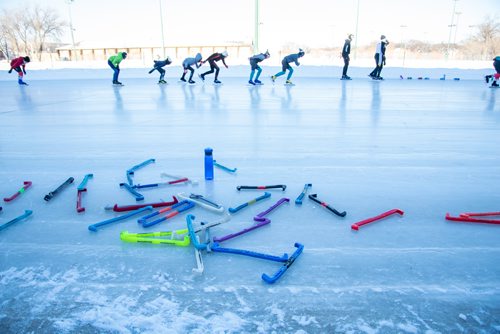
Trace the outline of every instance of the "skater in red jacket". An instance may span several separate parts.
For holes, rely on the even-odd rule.
[[[20,57],[13,59],[10,63],[11,69],[7,72],[10,73],[14,70],[18,73],[18,83],[21,85],[29,85],[23,81],[23,74],[26,74],[25,65],[30,62],[30,60],[29,56],[24,56],[26,57]]]

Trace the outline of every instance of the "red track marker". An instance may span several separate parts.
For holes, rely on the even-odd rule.
[[[359,230],[359,227],[384,218],[396,213],[403,216],[404,212],[402,210],[398,209],[393,209],[388,211],[374,217],[363,220],[351,225],[351,229],[355,230]]]

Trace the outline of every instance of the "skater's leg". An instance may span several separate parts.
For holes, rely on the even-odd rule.
[[[166,71],[162,68],[161,68],[156,69],[160,72],[160,76],[159,81],[163,81],[164,79],[165,73]]]
[[[256,82],[258,80],[262,72],[262,68],[259,66],[257,69],[257,74],[255,78]]]
[[[215,81],[219,80],[218,79],[218,77],[220,70],[220,69],[214,61],[214,65],[213,63],[214,67],[213,66],[212,71],[215,67]]]
[[[16,68],[18,75],[18,84],[25,84],[25,82],[23,80],[23,70],[22,72],[21,68]]]
[[[208,62],[210,63],[210,70],[205,72],[206,73],[201,74],[202,78],[203,78],[207,75],[213,73],[214,73],[214,65],[216,66],[214,62],[212,61]]]
[[[378,71],[379,55],[377,52],[374,57],[376,65],[374,69],[369,75],[371,77],[376,77],[376,75]]]
[[[187,72],[187,68],[185,67],[184,66],[183,73],[183,74],[180,80],[183,81],[185,81],[185,76]]]
[[[347,76],[347,72],[349,64],[349,57],[345,57],[343,58],[344,60],[344,65],[343,69],[342,76],[345,77]]]
[[[287,78],[287,82],[288,81],[290,80],[292,76],[294,71],[292,67],[291,68],[290,66],[289,71]]]
[[[255,71],[256,70],[252,69],[250,75],[249,81],[253,81],[253,78]]]
[[[190,74],[189,81],[192,81],[192,78],[194,74],[194,69],[190,66],[189,65],[187,69],[191,72]]]
[[[274,77],[278,77],[285,74],[287,72],[284,71],[283,71],[276,73],[274,76]]]
[[[117,82],[118,81],[119,71],[120,73],[119,67],[115,66],[112,62],[108,60],[108,65],[112,68],[114,72],[113,77],[113,82]]]

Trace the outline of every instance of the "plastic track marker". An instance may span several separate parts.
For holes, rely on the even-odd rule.
[[[237,189],[238,191],[243,190],[247,190],[251,189],[256,190],[277,189],[279,188],[283,191],[287,190],[286,189],[286,185],[267,185],[265,186],[237,186]]]
[[[300,205],[302,204],[302,200],[306,193],[309,188],[313,186],[312,185],[311,183],[306,183],[303,190],[296,199],[295,202],[296,205]]]
[[[179,192],[178,197],[191,201],[204,208],[218,213],[222,213],[226,210],[225,209],[224,207],[212,201],[201,195],[192,193],[188,196],[184,193],[180,193]]]
[[[121,183],[120,186],[123,187],[131,194],[135,197],[136,201],[139,201],[144,200],[144,196],[138,192],[130,185],[126,183]]]
[[[274,275],[270,276],[266,275],[265,273],[261,276],[263,280],[267,283],[272,284],[276,282],[279,278],[281,278],[288,269],[301,254],[303,251],[304,246],[303,245],[299,243],[295,243],[294,245],[297,249],[295,251],[292,255]]]
[[[51,192],[48,193],[44,198],[45,201],[49,201],[57,194],[70,184],[74,182],[74,178],[72,177],[70,177],[57,188]]]
[[[228,211],[232,214],[233,214],[250,205],[267,198],[271,197],[271,194],[267,192],[265,192],[264,195],[261,196],[242,204],[235,208],[229,208]]]
[[[169,219],[185,211],[194,207],[195,206],[193,202],[185,200],[178,203],[170,207],[156,211],[150,214],[145,216],[138,220],[138,223],[142,224],[143,227],[150,227],[157,224],[161,222]],[[166,212],[170,212],[168,214],[156,220],[148,222],[147,219]]]
[[[500,218],[499,220],[491,219],[486,219],[467,217],[462,216],[458,217],[454,217],[447,213],[446,216],[446,220],[452,221],[465,222],[474,223],[478,223],[493,224],[500,225]]]
[[[128,205],[124,206],[120,206],[116,203],[113,207],[109,205],[105,207],[105,210],[112,210],[116,212],[120,212],[136,210],[143,207],[147,206],[151,206],[154,208],[160,207],[171,206],[177,203],[178,203],[177,197],[173,196],[173,201],[169,202],[162,202],[146,204]]]
[[[34,212],[30,210],[25,210],[25,213],[5,223],[1,225],[0,226],[0,231],[1,231],[18,222],[30,216],[30,215]]]
[[[185,183],[189,181],[188,178],[184,178],[180,179],[167,182],[156,183],[150,184],[142,184],[144,185],[138,184],[131,186],[134,189],[153,188],[163,186],[177,185],[183,183]]]
[[[223,242],[249,232],[256,229],[271,223],[271,220],[265,218],[265,216],[282,204],[286,202],[290,202],[288,198],[282,198],[276,202],[276,203],[266,210],[260,213],[252,219],[258,223],[250,227],[235,233],[229,234],[225,236],[219,238],[215,237],[213,239],[214,242]]]
[[[32,184],[32,182],[30,181],[24,181],[23,184],[23,186],[13,195],[9,197],[4,198],[5,203],[6,202],[9,202],[13,200],[25,192],[25,190],[29,188]]]
[[[100,228],[103,226],[108,225],[112,223],[120,221],[125,220],[137,214],[141,213],[145,211],[151,210],[154,209],[150,206],[147,206],[128,213],[124,215],[120,216],[110,219],[94,224],[87,226],[90,231],[96,232],[98,228]]]
[[[148,165],[155,162],[155,159],[149,159],[139,164],[134,166],[127,170],[126,174],[128,182],[128,183],[131,187],[133,184],[132,176],[134,175],[135,171]]]
[[[277,256],[245,250],[239,249],[230,248],[226,248],[220,247],[219,243],[214,242],[211,246],[211,250],[215,252],[235,254],[241,255],[273,261],[278,262],[285,262],[288,260],[288,256],[286,253],[281,256]]]
[[[336,209],[332,207],[328,204],[317,199],[317,194],[312,194],[308,196],[309,198],[310,199],[324,207],[338,216],[343,217],[347,216],[345,211],[341,212],[337,211]]]
[[[402,216],[404,213],[402,210],[398,209],[393,209],[388,211],[374,217],[365,219],[365,220],[360,221],[351,225],[351,229],[358,231],[360,227],[367,224],[380,220],[396,213]]]
[[[143,243],[160,244],[167,244],[184,247],[190,245],[190,240],[187,229],[180,229],[182,230],[169,231],[146,233],[130,233],[127,231],[122,231],[120,234],[120,239],[127,242]]]
[[[232,169],[222,165],[216,162],[216,160],[213,160],[213,162],[214,166],[215,166],[221,169],[230,173],[235,173],[237,170],[237,168],[232,168]]]

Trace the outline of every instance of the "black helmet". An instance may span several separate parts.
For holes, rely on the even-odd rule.
[[[127,56],[127,52],[123,52],[121,53],[123,58],[124,60]]]
[[[305,54],[304,50],[300,49],[299,50],[298,55],[301,57],[305,55]]]
[[[29,56],[25,56],[24,58],[23,56],[24,61],[26,62],[30,62],[30,57]]]
[[[265,58],[268,58],[270,57],[270,54],[268,50],[267,49],[264,55],[267,57]]]

